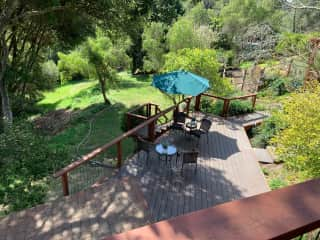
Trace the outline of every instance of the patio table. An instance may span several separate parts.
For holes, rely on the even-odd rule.
[[[167,165],[168,159],[169,157],[170,159],[170,167],[171,165],[171,161],[173,156],[177,154],[177,148],[173,145],[169,145],[166,147],[162,144],[157,144],[155,148],[156,152],[161,156],[165,156],[166,163]]]

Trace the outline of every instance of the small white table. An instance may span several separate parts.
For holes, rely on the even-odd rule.
[[[176,153],[177,155],[177,148],[173,145],[169,145],[166,147],[163,146],[163,144],[157,144],[155,149],[158,154],[165,156],[166,164],[168,161],[168,157],[173,158],[171,157],[175,155]],[[171,164],[171,160],[173,159],[170,159],[170,166]]]

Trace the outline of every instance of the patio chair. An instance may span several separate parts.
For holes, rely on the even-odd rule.
[[[187,152],[183,152],[181,153],[182,157],[182,163],[181,174],[183,174],[184,165],[187,164],[194,164],[196,165],[195,170],[196,172],[197,170],[197,165],[199,152],[194,150],[193,151]]]
[[[155,144],[144,139],[140,137],[137,137],[137,147],[139,152],[138,155],[139,159],[140,157],[140,152],[142,151],[146,152],[147,155],[146,162],[147,167],[149,162],[150,153],[155,151]]]
[[[190,131],[190,134],[199,138],[200,138],[202,134],[203,135],[205,134],[207,137],[207,143],[208,141],[208,134],[211,127],[212,123],[209,119],[202,119],[201,122],[200,129],[198,129]]]
[[[172,125],[171,124],[171,129],[180,131],[179,130],[183,131],[185,130],[184,127],[186,121],[186,117],[187,117],[185,113],[181,112],[176,112],[178,113],[174,113],[174,121]]]

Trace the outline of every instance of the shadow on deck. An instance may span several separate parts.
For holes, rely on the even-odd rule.
[[[151,217],[153,222],[163,220],[230,201],[266,192],[269,190],[263,175],[261,171],[247,136],[242,126],[219,118],[210,116],[213,123],[208,137],[202,136],[200,140],[199,151],[198,168],[196,172],[193,166],[186,167],[182,175],[181,168],[181,160],[179,157],[172,160],[172,165],[166,163],[160,159],[157,153],[150,154],[148,166],[146,159],[146,153],[140,152],[137,154],[123,166],[119,173],[119,177],[134,177],[139,183],[148,205]],[[160,142],[165,139],[175,145],[179,151],[190,150],[195,146],[193,137],[187,135],[170,132],[157,140]]]

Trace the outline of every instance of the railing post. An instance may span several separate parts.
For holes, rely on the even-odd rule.
[[[151,122],[148,126],[148,135],[149,141],[153,142],[155,139],[155,121]]]
[[[121,142],[120,140],[117,144],[117,168],[121,168],[122,164],[122,147]]]
[[[225,99],[224,102],[223,110],[222,115],[222,116],[226,118],[228,114],[230,104],[230,100],[229,99]]]
[[[68,173],[64,173],[61,177],[62,182],[63,192],[64,196],[68,196],[69,195],[69,191],[68,178]]]
[[[258,95],[254,95],[252,98],[252,108],[255,109],[256,102],[257,96]]]
[[[191,99],[189,99],[191,98],[187,99],[187,107],[186,105],[187,111],[187,115],[189,115],[190,109]]]
[[[201,95],[196,96],[195,107],[195,111],[200,111],[201,97],[203,95],[199,94]]]
[[[127,112],[127,119],[126,126],[127,124],[126,128],[128,128],[125,130],[130,130],[131,128],[131,117]]]

